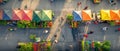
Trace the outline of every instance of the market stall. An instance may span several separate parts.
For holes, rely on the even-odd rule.
[[[0,10],[0,24],[2,25],[6,25],[7,23],[7,21],[3,20],[3,10]]]
[[[112,20],[120,20],[119,10],[110,10],[111,21]]]
[[[33,20],[32,19],[32,17],[33,11],[31,10],[22,10],[22,20],[29,21]]]
[[[110,25],[120,25],[120,17],[119,10],[110,10],[110,14],[112,22],[111,20]]]
[[[41,20],[44,21],[48,21],[52,20],[52,10],[41,10]]]
[[[41,19],[41,15],[40,11],[36,11],[38,10],[34,11],[33,10],[33,15],[32,22],[36,22],[37,23],[41,21],[40,17]]]
[[[12,21],[13,23],[13,21],[17,22],[18,27],[21,28],[27,28],[25,27],[30,28],[34,28],[32,27],[36,28],[34,27],[38,28],[36,27],[46,28],[50,28],[52,25],[52,18],[53,14],[52,10],[37,10],[39,11],[34,10],[36,11],[30,10],[16,9],[12,9],[14,10],[0,10],[0,20],[3,20],[9,22],[7,21]]]
[[[11,20],[12,18],[12,11],[10,10],[4,10],[3,13],[3,19],[1,20]]]
[[[81,12],[82,11],[73,11],[72,13],[73,17],[73,21],[71,21],[71,24],[70,24],[72,28],[77,28],[78,26],[78,22],[82,21]]]
[[[3,14],[3,10],[0,10],[0,20],[2,20]]]
[[[72,12],[74,19],[74,21],[82,21],[81,12],[82,11],[73,11],[73,14]]]
[[[39,17],[42,22],[43,23],[38,24],[40,25],[40,27],[46,28],[50,28],[52,25],[52,14],[53,14],[52,10],[41,10],[40,15],[39,13]]]
[[[100,11],[101,15],[101,20],[103,21],[108,20],[106,21],[111,20],[110,14],[110,10],[102,10]]]
[[[111,23],[109,24],[113,26],[116,25],[120,25],[120,17],[119,10],[102,10],[100,11],[101,15],[101,21],[104,21],[102,22],[106,21],[107,23]]]
[[[82,10],[82,20],[85,21],[91,21],[92,20],[91,11],[92,10]]]
[[[23,18],[22,14],[23,14],[22,10],[14,9],[13,8],[12,16],[12,20],[22,20],[22,16]]]
[[[72,16],[68,15],[67,17],[69,17],[66,19],[71,20],[69,22],[71,23],[69,23],[71,28],[77,28],[80,23],[80,22],[84,22],[93,20],[92,16],[91,15],[91,10],[87,10],[77,11],[74,10],[72,13]],[[73,17],[73,18],[72,19],[72,17]]]

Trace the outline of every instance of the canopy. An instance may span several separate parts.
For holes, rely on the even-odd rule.
[[[33,16],[32,21],[35,22],[40,22],[41,20],[40,19],[41,15],[40,11],[33,11]]]
[[[14,9],[12,13],[12,20],[22,20],[22,11],[17,9]]]
[[[3,15],[3,20],[11,20],[12,18],[12,11],[10,10],[4,10]]]
[[[81,11],[74,11],[72,12],[74,19],[74,21],[81,21],[82,19],[81,15]]]
[[[110,15],[110,10],[102,10],[100,11],[101,15],[101,20],[111,20]]]
[[[120,9],[119,11],[119,16],[120,14]]]
[[[82,19],[85,20],[92,20],[91,14],[91,10],[82,10]]]
[[[52,20],[52,10],[42,10],[41,13],[41,20],[43,21],[47,21]]]
[[[119,10],[110,10],[111,21],[112,20],[120,20]]]
[[[0,20],[2,20],[3,14],[3,10],[0,10]]]
[[[31,21],[32,19],[32,14],[33,14],[32,10],[22,10],[23,13],[22,14],[23,18],[22,16],[22,20],[24,20]]]

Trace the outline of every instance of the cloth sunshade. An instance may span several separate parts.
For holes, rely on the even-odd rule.
[[[101,20],[111,20],[110,14],[110,10],[102,10],[100,11],[101,15]]]
[[[42,10],[41,13],[41,20],[44,21],[48,21],[52,20],[52,10]]]
[[[33,11],[33,16],[32,21],[35,22],[40,22],[41,21],[40,17],[41,19],[41,12],[39,11]]]
[[[82,19],[81,15],[81,11],[74,11],[72,12],[74,19],[74,21],[81,21]]]
[[[91,10],[82,10],[82,20],[92,20],[91,14]]]
[[[1,19],[6,20],[11,20],[12,18],[12,10],[4,10],[3,14],[3,18]]]
[[[32,20],[32,16],[33,12],[32,10],[22,10],[23,14],[22,13],[22,17],[23,15],[22,20],[31,21]]]
[[[119,10],[110,10],[111,21],[112,20],[120,20]]]
[[[22,20],[22,10],[14,9],[13,8],[12,16],[12,20]]]

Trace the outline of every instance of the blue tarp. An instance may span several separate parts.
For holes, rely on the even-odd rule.
[[[10,18],[4,11],[3,16],[3,20],[10,20]]]
[[[10,10],[4,10],[3,15],[3,20],[11,20],[12,16],[12,11]]]
[[[74,11],[72,12],[74,19],[74,21],[81,21],[82,20],[81,13],[76,11]]]

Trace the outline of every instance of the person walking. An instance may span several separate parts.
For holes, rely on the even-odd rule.
[[[120,31],[120,28],[118,28],[114,31],[116,32]]]
[[[82,10],[87,10],[88,8],[88,6],[87,6]]]
[[[95,31],[91,31],[86,34],[93,34],[94,32]]]
[[[108,27],[103,27],[102,30],[104,31],[108,30]]]

